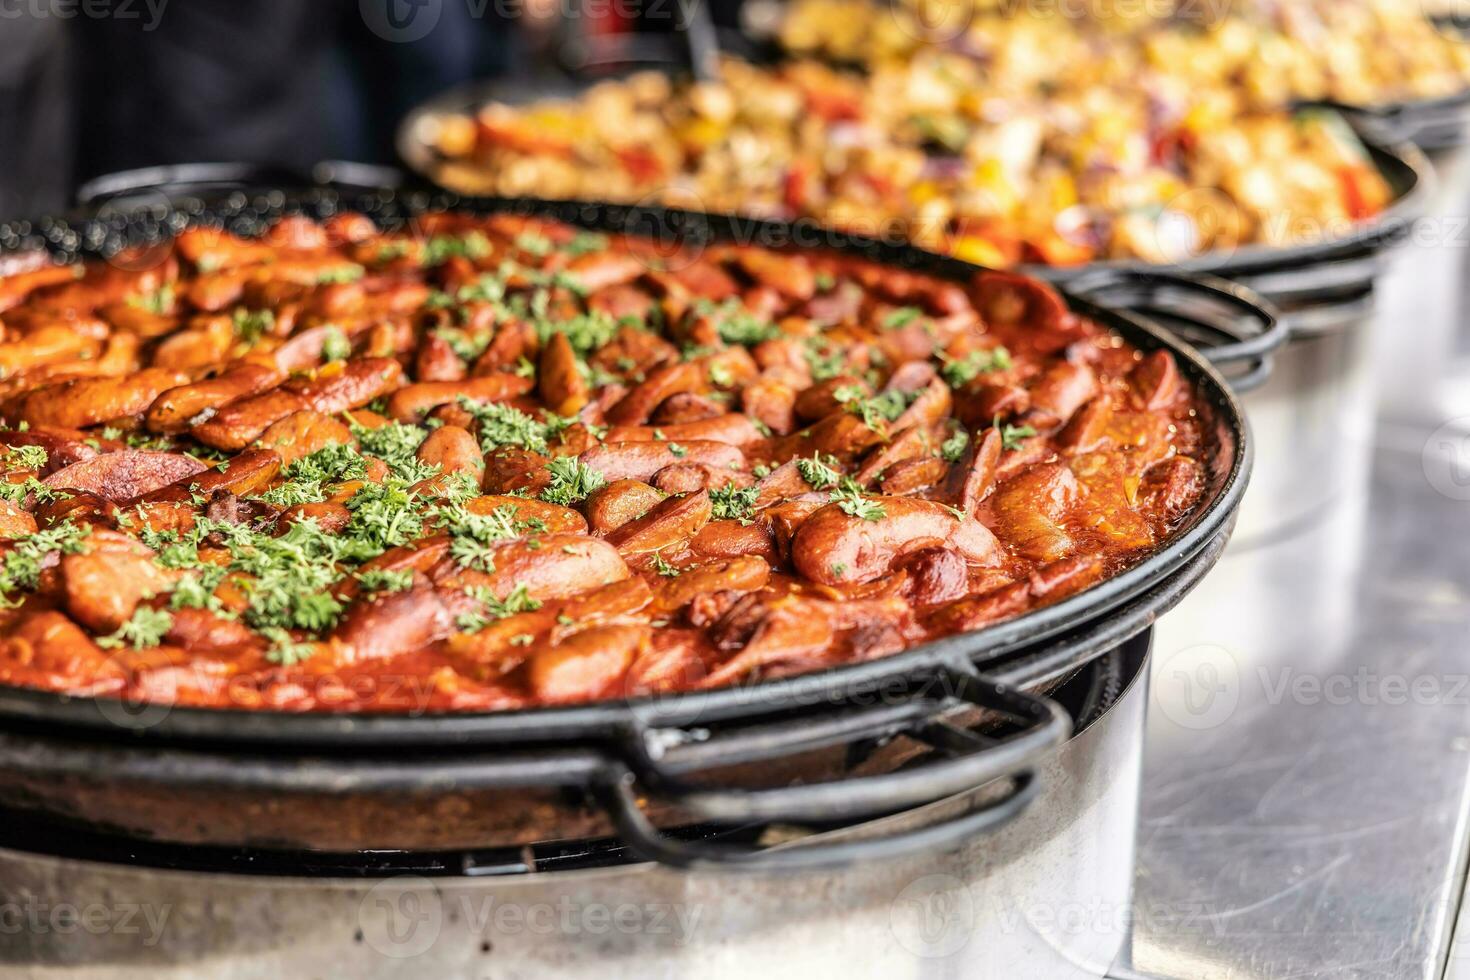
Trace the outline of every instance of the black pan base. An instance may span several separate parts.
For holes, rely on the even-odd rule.
[[[620,866],[644,861],[640,853],[616,838],[559,841],[489,849],[443,850],[305,851],[165,843],[70,824],[60,833],[55,816],[11,808],[0,808],[0,833],[8,849],[81,861],[179,871],[300,878],[378,878],[407,874],[437,877],[494,877]],[[1078,734],[1103,717],[1146,663],[1152,633],[1146,632],[1081,668],[1049,695],[1067,711]],[[765,828],[754,824],[735,828],[699,826],[666,831],[679,840],[708,840],[755,845]]]

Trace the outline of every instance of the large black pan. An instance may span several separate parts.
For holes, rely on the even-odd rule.
[[[1016,811],[1027,799],[1032,764],[1067,735],[1067,718],[1056,706],[1017,687],[1044,688],[1143,629],[1211,567],[1229,533],[1250,469],[1250,445],[1239,407],[1224,380],[1204,357],[1155,326],[1073,296],[1071,305],[1146,350],[1167,349],[1202,394],[1214,443],[1213,476],[1201,509],[1156,553],[1123,573],[1070,599],[977,633],[953,637],[879,660],[746,687],[574,706],[479,714],[357,715],[297,714],[141,706],[10,688],[0,689],[0,789],[6,800],[93,824],[187,842],[338,849],[474,846],[585,836],[612,821],[629,842],[665,860],[810,861],[850,856],[800,849],[763,859],[760,853],[693,852],[656,835],[638,805],[643,793],[659,798],[651,814],[659,823],[829,820],[861,817],[915,806],[1009,776],[1011,789],[951,824],[919,831],[887,846],[929,846],[937,836],[970,835]],[[206,195],[154,186],[164,203],[132,211],[117,200],[88,214],[0,225],[0,251],[107,252],[206,223],[250,235],[287,210],[324,216],[349,207],[400,227],[426,211],[511,212],[555,217],[598,230],[639,233],[681,244],[733,239],[775,247],[827,247],[942,276],[968,280],[975,267],[918,250],[834,233],[814,225],[777,223],[662,209],[521,200],[464,199],[442,192],[216,187]],[[1283,333],[1268,306],[1237,287],[1197,277],[1173,276],[1170,288],[1192,293],[1209,330],[1238,335],[1226,355],[1261,365]],[[892,768],[914,753],[896,749],[901,734],[934,747],[921,765]],[[985,737],[949,723],[952,715],[988,723]],[[690,775],[719,770],[717,783]],[[813,773],[847,778],[813,783]],[[763,788],[742,788],[755,775]]]

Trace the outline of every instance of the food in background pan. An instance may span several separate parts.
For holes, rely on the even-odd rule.
[[[1147,84],[1148,76],[1163,75],[1231,100],[1243,110],[1274,110],[1302,100],[1331,100],[1365,107],[1456,95],[1470,88],[1470,46],[1454,28],[1430,20],[1442,5],[1430,0],[1180,0],[1135,4],[1082,1],[1047,3],[927,0],[877,3],[867,0],[795,0],[781,9],[777,34],[786,51],[845,63],[876,66],[941,51],[979,63],[986,89],[1025,96],[1098,84]]]
[[[928,640],[984,627],[1086,589],[1155,552],[1198,508],[1223,450],[1195,390],[1167,351],[1145,352],[1067,307],[1047,285],[1005,272],[954,283],[828,251],[780,252],[733,244],[680,250],[521,216],[442,213],[417,222],[418,237],[380,231],[364,216],[283,219],[258,240],[193,228],[150,261],[38,267],[0,278],[0,446],[5,464],[0,496],[0,681],[83,695],[120,695],[198,705],[297,710],[496,709],[726,685],[889,655]]]
[[[907,240],[994,268],[1030,262],[1073,266],[1104,258],[1171,262],[1246,244],[1285,245],[1344,235],[1388,206],[1392,193],[1354,133],[1328,112],[1243,112],[1230,96],[1162,75],[1141,75],[1124,84],[1084,83],[1027,94],[993,89],[979,60],[933,52],[858,75],[806,60],[769,69],[727,60],[720,83],[674,84],[652,73],[595,86],[579,100],[485,106],[474,114],[421,117],[411,137],[431,149],[431,176],[442,184],[469,193],[644,201],[780,217],[809,216],[832,225]],[[1065,46],[1044,53],[1071,63]]]

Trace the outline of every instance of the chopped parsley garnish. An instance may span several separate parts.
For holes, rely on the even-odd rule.
[[[506,288],[505,280],[508,270],[503,272],[491,273],[482,273],[474,282],[460,288],[455,297],[459,303],[497,303],[504,299]]]
[[[366,475],[366,459],[352,446],[334,443],[291,463],[281,472],[285,482],[274,488],[259,495],[259,499],[278,506],[287,507],[324,500],[327,495],[323,485],[364,479]]]
[[[338,576],[337,562],[342,543],[325,533],[312,521],[297,521],[279,538],[241,526],[206,522],[194,532],[214,532],[224,537],[232,559],[229,568],[249,576],[241,584],[249,600],[244,619],[254,627],[296,628],[315,631],[330,628],[340,614],[343,606],[327,589]]]
[[[34,590],[38,585],[45,558],[52,553],[73,554],[81,552],[86,531],[67,520],[52,527],[13,541],[0,566],[0,597],[13,604],[15,592]]]
[[[122,624],[115,633],[96,639],[97,645],[104,649],[115,649],[127,646],[140,650],[159,646],[172,625],[174,617],[168,611],[140,605],[128,621]]]
[[[281,474],[288,480],[301,480],[325,483],[343,482],[363,479],[366,475],[366,459],[352,446],[345,444],[333,444],[316,451],[289,464]]]
[[[606,250],[609,244],[608,236],[599,233],[580,231],[568,242],[562,246],[562,251],[574,257]]]
[[[316,282],[323,285],[332,284],[343,284],[355,282],[363,278],[366,271],[363,266],[353,263],[348,263],[320,270],[316,278]]]
[[[26,445],[8,448],[5,453],[4,460],[4,467],[11,469],[32,469],[37,470],[45,467],[49,459],[49,453],[41,446]]]
[[[555,247],[553,242],[544,236],[528,232],[520,235],[515,239],[514,244],[517,249],[528,254],[539,258],[548,255]]]
[[[313,651],[312,644],[299,642],[294,639],[287,630],[276,627],[267,627],[259,630],[262,636],[272,644],[265,658],[270,662],[283,666],[295,666],[309,659]]]
[[[546,531],[546,524],[538,518],[522,521],[517,519],[519,508],[513,504],[502,505],[487,515],[472,513],[463,504],[437,507],[434,512],[435,522],[452,536],[450,553],[461,566],[487,572],[494,571],[494,544]]]
[[[316,503],[325,500],[325,492],[319,484],[308,481],[290,481],[259,494],[257,499],[282,508],[288,508],[309,503]]]
[[[443,235],[430,238],[424,245],[421,262],[424,266],[436,266],[444,264],[453,258],[460,257],[472,260],[486,257],[491,251],[491,242],[482,232],[472,231],[462,236]]]
[[[664,558],[661,553],[655,553],[652,560],[653,566],[658,575],[665,577],[676,578],[682,574],[682,570],[673,565]]]
[[[403,241],[393,241],[381,245],[373,257],[373,261],[380,264],[387,263],[406,256],[409,250],[408,243]]]
[[[883,431],[888,423],[896,421],[917,397],[917,393],[908,393],[895,389],[865,398],[863,389],[856,385],[843,385],[833,392],[834,398],[850,412],[861,417],[867,427],[876,431]]]
[[[962,387],[981,374],[997,371],[1008,370],[1012,365],[1011,357],[1006,347],[997,347],[992,349],[972,351],[962,359],[945,360],[941,369],[942,376],[952,388]]]
[[[487,453],[503,447],[515,447],[542,454],[549,452],[548,441],[572,424],[572,420],[549,414],[547,421],[540,421],[512,406],[501,403],[478,403],[462,396],[458,404],[479,423],[479,437],[482,451]]]
[[[330,326],[326,331],[322,347],[322,353],[323,361],[330,362],[346,361],[352,355],[352,344],[340,327]]]
[[[352,518],[344,532],[366,547],[380,551],[407,544],[417,538],[422,532],[423,516],[414,502],[419,498],[396,481],[386,481],[382,483],[366,482],[346,504],[347,509],[352,512]]]
[[[1001,426],[998,415],[993,421],[992,425],[1000,431],[1003,450],[1014,451],[1022,448],[1022,440],[1036,435],[1038,430],[1028,425],[1017,426],[1008,424]]]
[[[732,484],[710,491],[712,518],[717,519],[729,519],[745,521],[750,519],[755,505],[760,493],[759,488],[754,486],[739,488]]]
[[[434,332],[435,336],[447,343],[456,355],[463,361],[472,362],[478,359],[488,347],[493,337],[492,332],[486,331],[470,334],[462,330],[448,327],[439,327]]]
[[[552,460],[546,467],[552,479],[540,496],[543,500],[564,506],[570,506],[583,500],[590,494],[604,485],[606,481],[602,473],[574,457],[567,456]]]
[[[891,311],[885,315],[881,322],[882,328],[886,330],[896,330],[911,324],[922,315],[922,310],[916,307],[906,306]]]
[[[353,423],[348,426],[358,441],[361,452],[382,459],[398,478],[408,483],[416,483],[437,475],[438,467],[422,463],[414,455],[429,433],[419,426],[394,421],[375,428],[370,428]]]
[[[226,568],[212,565],[200,565],[196,571],[179,579],[170,596],[170,607],[175,610],[188,609],[204,609],[223,616],[223,604],[214,592],[226,573]]]
[[[413,585],[413,571],[408,569],[394,570],[373,569],[359,574],[357,578],[361,589],[366,592],[399,592],[408,590]]]
[[[815,338],[804,346],[803,355],[809,366],[814,381],[824,381],[840,376],[846,367],[846,353],[842,348],[828,345],[820,338]]]
[[[558,332],[566,336],[576,354],[584,358],[610,342],[620,328],[610,315],[599,311],[593,311],[554,321],[543,315],[538,316],[535,323],[536,332],[543,346]]]
[[[764,320],[745,309],[737,299],[732,298],[718,305],[708,300],[701,300],[694,305],[694,312],[698,315],[708,317],[713,320],[720,337],[726,344],[752,346],[781,336],[780,330],[771,322]]]
[[[496,621],[521,613],[535,611],[541,607],[541,601],[531,598],[526,585],[519,585],[502,600],[496,597],[488,587],[467,588],[465,592],[483,605],[481,612],[460,614],[456,619],[457,627],[468,634],[478,633]]]
[[[850,477],[844,477],[838,487],[831,494],[831,501],[838,504],[840,509],[849,515],[868,521],[877,521],[886,516],[886,510],[880,502],[867,498],[862,488]]]
[[[165,451],[173,449],[173,442],[166,436],[153,436],[145,432],[132,432],[125,436],[126,445],[131,448],[138,449]]]
[[[962,429],[957,431],[940,446],[939,451],[940,458],[949,463],[958,462],[963,456],[969,444],[969,434]]]
[[[156,290],[151,292],[128,297],[127,305],[139,309],[157,316],[165,316],[173,306],[175,295],[173,284],[166,284]]]
[[[247,345],[253,345],[266,335],[274,330],[276,324],[275,313],[269,309],[253,311],[237,307],[232,318],[233,328],[236,338]]]
[[[834,457],[828,457],[824,460],[820,453],[816,453],[811,459],[796,459],[796,466],[802,479],[815,490],[827,489],[837,484],[842,476],[835,468],[837,461]]]
[[[165,568],[178,569],[191,569],[201,565],[198,553],[198,541],[190,537],[181,537],[178,531],[157,531],[144,526],[139,533],[140,542],[156,552],[156,561]]]

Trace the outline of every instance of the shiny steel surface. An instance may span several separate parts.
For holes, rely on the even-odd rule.
[[[1463,932],[1454,958],[1450,944],[1464,884],[1470,789],[1470,344],[1470,325],[1460,318],[1463,275],[1470,248],[1412,245],[1385,284],[1370,362],[1378,378],[1377,421],[1362,490],[1346,487],[1290,539],[1229,550],[1213,576],[1159,624],[1145,761],[1132,958],[1115,965],[1111,975],[1184,978],[1415,977],[1462,976],[1470,945]]]
[[[1279,539],[1317,520],[1344,497],[1360,491],[1367,474],[1373,422],[1373,376],[1368,363],[1373,314],[1345,304],[1338,323],[1323,331],[1296,336],[1274,355],[1272,371],[1264,385],[1241,396],[1256,445],[1255,466],[1249,491],[1243,501],[1230,548],[1236,553]],[[1370,306],[1375,298],[1370,292],[1361,302]]]
[[[1101,976],[1126,941],[1147,677],[1139,644],[1129,687],[1113,708],[1040,767],[1042,793],[1032,806],[1006,828],[952,852],[864,864],[840,873],[791,874],[683,872],[650,865],[486,878],[391,878],[380,881],[318,880],[157,871],[38,856],[0,848],[0,977],[141,978],[367,977],[628,978],[967,978],[1077,980]],[[53,923],[54,909],[63,905],[92,918],[93,927]],[[924,818],[963,799],[934,804]]]

